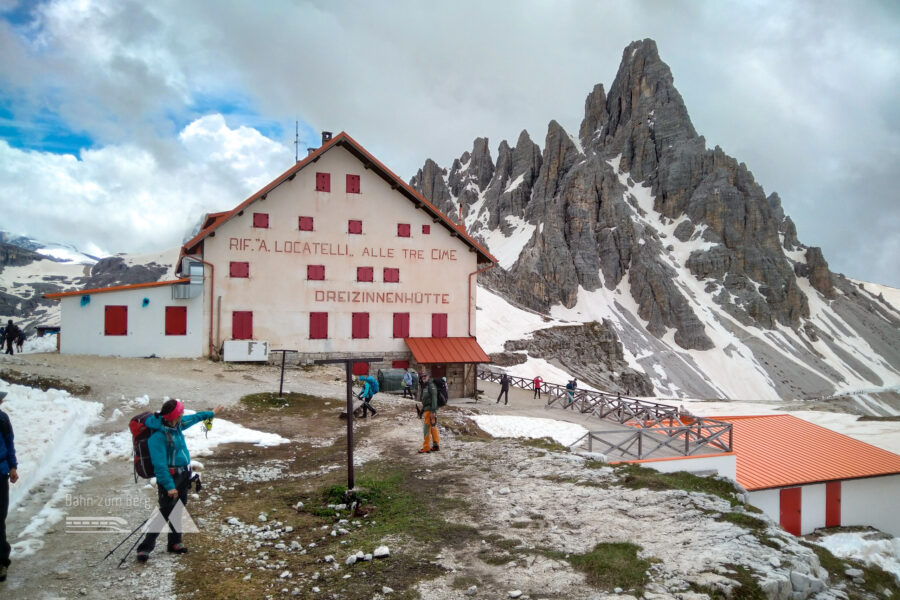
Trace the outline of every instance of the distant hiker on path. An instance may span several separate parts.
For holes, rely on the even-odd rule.
[[[14,355],[13,346],[19,335],[19,329],[13,322],[10,318],[5,329],[4,337],[7,347],[6,354]],[[0,346],[2,346],[2,340],[0,340]]]
[[[567,406],[573,403],[574,396],[574,392],[576,385],[574,380],[570,380],[566,385],[565,388],[567,391]]]
[[[418,450],[418,453],[427,453],[435,451],[439,451],[439,436],[437,426],[437,413],[439,404],[437,388],[427,373],[422,373],[420,376],[420,385],[422,390],[423,426],[423,434],[424,438],[422,448]]]
[[[541,399],[541,388],[543,381],[539,374],[534,378],[533,382],[534,388],[534,394],[533,399]]]
[[[213,418],[224,409],[221,405],[212,411],[202,411],[191,415],[183,416],[184,406],[180,400],[170,399],[163,404],[159,412],[146,418],[145,425],[153,431],[148,441],[150,453],[157,482],[159,507],[160,513],[167,523],[170,515],[179,502],[186,506],[191,479],[190,458],[183,432],[186,429],[202,421]],[[181,523],[170,523],[166,550],[171,553],[182,554],[189,550],[182,544]],[[137,549],[137,561],[147,562],[160,532],[149,531]]]
[[[363,389],[360,395],[360,397],[363,403],[362,408],[363,412],[361,418],[367,418],[367,412],[371,412],[373,417],[377,414],[377,411],[372,407],[370,403],[373,397],[378,391],[378,384],[374,377],[367,375],[359,378],[359,381],[363,383]]]
[[[414,394],[412,393],[413,377],[412,371],[406,370],[403,377],[403,385],[404,383],[403,396],[405,398],[415,398]]]
[[[20,330],[17,337],[16,342],[16,348],[19,353],[22,353],[25,339],[26,339],[25,332]]]
[[[499,403],[501,397],[505,396],[504,405],[508,404],[509,378],[507,374],[503,373],[500,379],[500,385],[501,387],[500,392],[498,395],[496,403]]]
[[[10,419],[6,413],[0,410],[0,582],[5,581],[10,563],[11,548],[6,536],[6,520],[9,504],[9,484],[18,482],[17,462],[14,445],[14,434]],[[0,406],[2,403],[8,392],[0,392]]]

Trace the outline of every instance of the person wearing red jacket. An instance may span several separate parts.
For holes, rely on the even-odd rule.
[[[539,374],[533,379],[534,389],[534,394],[533,399],[541,399],[541,389],[543,381]]]

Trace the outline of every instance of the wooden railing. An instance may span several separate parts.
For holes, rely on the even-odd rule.
[[[544,382],[540,389],[547,397],[545,408],[553,407],[575,411],[636,428],[632,433],[627,430],[590,432],[569,446],[586,445],[591,452],[595,443],[604,448],[603,453],[615,452],[623,456],[643,459],[660,450],[667,449],[679,455],[690,456],[701,452],[720,451],[729,453],[732,449],[732,424],[714,419],[682,414],[678,408],[671,406],[599,391],[579,389],[570,390],[561,385]],[[507,375],[510,386],[534,390],[533,380]],[[482,380],[499,383],[502,373],[486,369],[478,369],[477,376]]]

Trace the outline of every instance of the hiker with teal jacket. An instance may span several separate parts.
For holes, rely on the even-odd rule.
[[[184,405],[180,400],[170,399],[163,404],[160,411],[146,418],[144,425],[153,432],[148,439],[148,445],[158,489],[159,512],[169,526],[167,551],[171,553],[182,554],[187,552],[187,548],[183,545],[180,522],[169,524],[169,516],[176,507],[179,501],[185,506],[192,475],[190,468],[190,456],[183,433],[184,430],[204,420],[211,419],[223,410],[222,405],[211,411],[203,411],[190,415],[184,416]],[[137,560],[144,563],[148,560],[160,531],[152,525],[137,550]]]
[[[7,571],[10,564],[10,558],[11,548],[7,540],[5,523],[9,505],[9,484],[18,482],[17,460],[14,445],[14,433],[9,417],[4,411],[0,410],[0,583],[7,579]],[[0,392],[0,403],[1,405],[8,392]]]
[[[372,407],[370,403],[373,397],[379,390],[379,386],[377,380],[370,375],[369,375],[359,377],[359,381],[363,384],[363,389],[360,395],[360,399],[363,401],[361,418],[367,418],[367,412],[371,412],[373,417],[377,414],[377,411]]]

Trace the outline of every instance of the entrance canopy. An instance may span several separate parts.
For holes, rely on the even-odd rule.
[[[477,363],[490,363],[491,359],[479,345],[474,337],[448,337],[446,338],[404,338],[405,342],[411,351],[416,361],[421,364]]]

